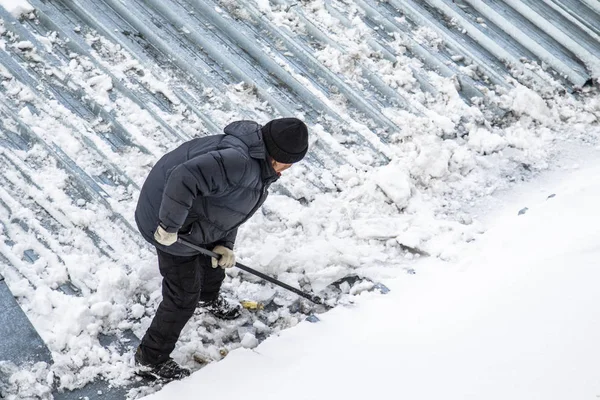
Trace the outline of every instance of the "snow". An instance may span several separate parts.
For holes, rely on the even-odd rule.
[[[526,114],[539,121],[544,121],[551,118],[552,114],[545,101],[541,97],[541,96],[530,89],[520,85],[512,92],[513,98],[512,110],[518,115]]]
[[[30,13],[35,9],[25,0],[0,0],[0,6],[2,7],[16,18],[17,18]]]
[[[597,312],[600,296],[597,286],[600,274],[597,264],[600,253],[598,242],[600,219],[596,204],[600,203],[599,162],[593,166],[565,174],[559,184],[543,193],[528,190],[530,210],[520,217],[516,211],[521,204],[508,203],[481,241],[472,245],[462,261],[450,264],[422,259],[418,274],[389,281],[391,291],[388,295],[363,294],[354,307],[340,307],[322,316],[318,324],[305,322],[264,342],[253,351],[238,350],[219,363],[213,364],[184,380],[167,385],[161,392],[144,398],[150,400],[194,397],[198,392],[207,397],[239,398],[260,400],[285,398],[290,400],[336,398],[353,399],[374,398],[449,399],[591,399],[600,395],[600,348],[596,345],[600,332],[600,316]]]
[[[477,128],[470,132],[468,140],[470,147],[481,154],[486,155],[499,151],[505,148],[507,144],[505,139],[497,133],[494,133],[485,128]]]
[[[251,349],[257,347],[259,343],[257,338],[252,334],[252,333],[249,332],[245,333],[241,341],[242,348],[243,347],[247,349]]]
[[[269,4],[269,0],[256,0],[257,6],[261,12],[267,13],[271,11],[271,8]]]
[[[21,50],[28,50],[33,49],[33,45],[31,42],[27,41],[23,41],[16,43],[14,46]]]
[[[403,168],[399,165],[391,163],[374,172],[375,176],[375,181],[379,187],[396,205],[400,210],[406,207],[411,197],[411,183],[409,174],[403,171]]]

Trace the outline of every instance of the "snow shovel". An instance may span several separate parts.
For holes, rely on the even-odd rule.
[[[261,278],[267,281],[284,288],[298,295],[307,299],[316,304],[327,306],[324,302],[322,298],[311,293],[307,293],[300,290],[265,274],[261,272],[246,266],[236,261],[236,267]],[[180,238],[176,241],[203,254],[214,258],[219,259],[221,255],[186,241]]]

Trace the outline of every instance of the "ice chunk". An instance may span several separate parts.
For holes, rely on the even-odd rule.
[[[241,345],[245,348],[251,349],[257,347],[259,343],[257,338],[251,333],[247,332],[244,336],[241,342]]]
[[[34,48],[33,44],[29,41],[21,41],[17,43],[16,42],[15,47],[21,50],[29,50]]]
[[[357,236],[362,239],[381,239],[394,238],[407,229],[410,225],[412,217],[408,216],[403,216],[396,218],[371,218],[352,221],[351,226]]]
[[[468,142],[470,147],[485,155],[493,153],[501,150],[506,147],[507,143],[505,139],[499,135],[491,132],[484,128],[479,128],[469,133],[469,138]]]
[[[253,327],[258,331],[256,332],[265,332],[269,330],[269,327],[265,324],[262,322],[258,320],[257,320],[253,323]]]
[[[411,196],[412,184],[406,170],[400,166],[394,163],[390,163],[387,166],[379,168],[375,176],[375,182],[388,197],[401,209],[406,207]]]
[[[134,304],[131,308],[131,316],[136,319],[137,319],[141,318],[144,314],[145,312],[145,308],[143,305],[139,304]]]
[[[451,154],[447,149],[440,149],[436,147],[422,149],[414,164],[413,168],[411,170],[412,176],[421,175],[426,179],[431,178],[442,178],[448,174],[448,167]]]
[[[540,95],[528,88],[523,86],[519,86],[512,92],[513,96],[512,110],[518,115],[526,114],[537,120],[544,122],[551,118],[551,112],[543,98]]]
[[[91,311],[93,315],[95,315],[99,317],[105,317],[109,315],[112,311],[112,304],[109,302],[97,302],[99,303],[92,304],[90,308],[90,312]]]

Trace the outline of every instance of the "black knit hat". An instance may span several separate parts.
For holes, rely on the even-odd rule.
[[[306,125],[300,120],[296,118],[283,118],[270,121],[261,128],[262,133],[268,154],[277,162],[289,164],[300,161],[305,155],[308,149],[308,131]]]

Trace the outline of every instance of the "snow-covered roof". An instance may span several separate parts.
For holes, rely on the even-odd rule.
[[[288,283],[315,291],[350,272],[381,279],[408,269],[412,259],[425,255],[453,258],[484,229],[468,210],[477,200],[548,167],[558,141],[596,142],[598,134],[597,80],[600,76],[600,7],[595,0],[458,1],[444,0],[312,0],[308,1],[158,0],[0,0],[0,272],[50,349],[63,387],[75,387],[101,374],[117,381],[128,368],[128,355],[98,344],[98,336],[130,331],[142,335],[160,298],[160,278],[152,251],[136,231],[133,213],[139,190],[151,166],[161,155],[193,137],[219,133],[231,120],[249,119],[264,123],[277,116],[295,116],[307,120],[312,142],[307,160],[286,172],[263,208],[240,232],[236,250],[241,258]],[[184,335],[175,356],[184,359],[201,348],[216,355],[226,339],[244,333],[231,326],[216,336],[199,320]],[[225,287],[240,298],[271,299],[275,292],[234,272]],[[279,329],[295,325],[294,314],[281,316]]]

